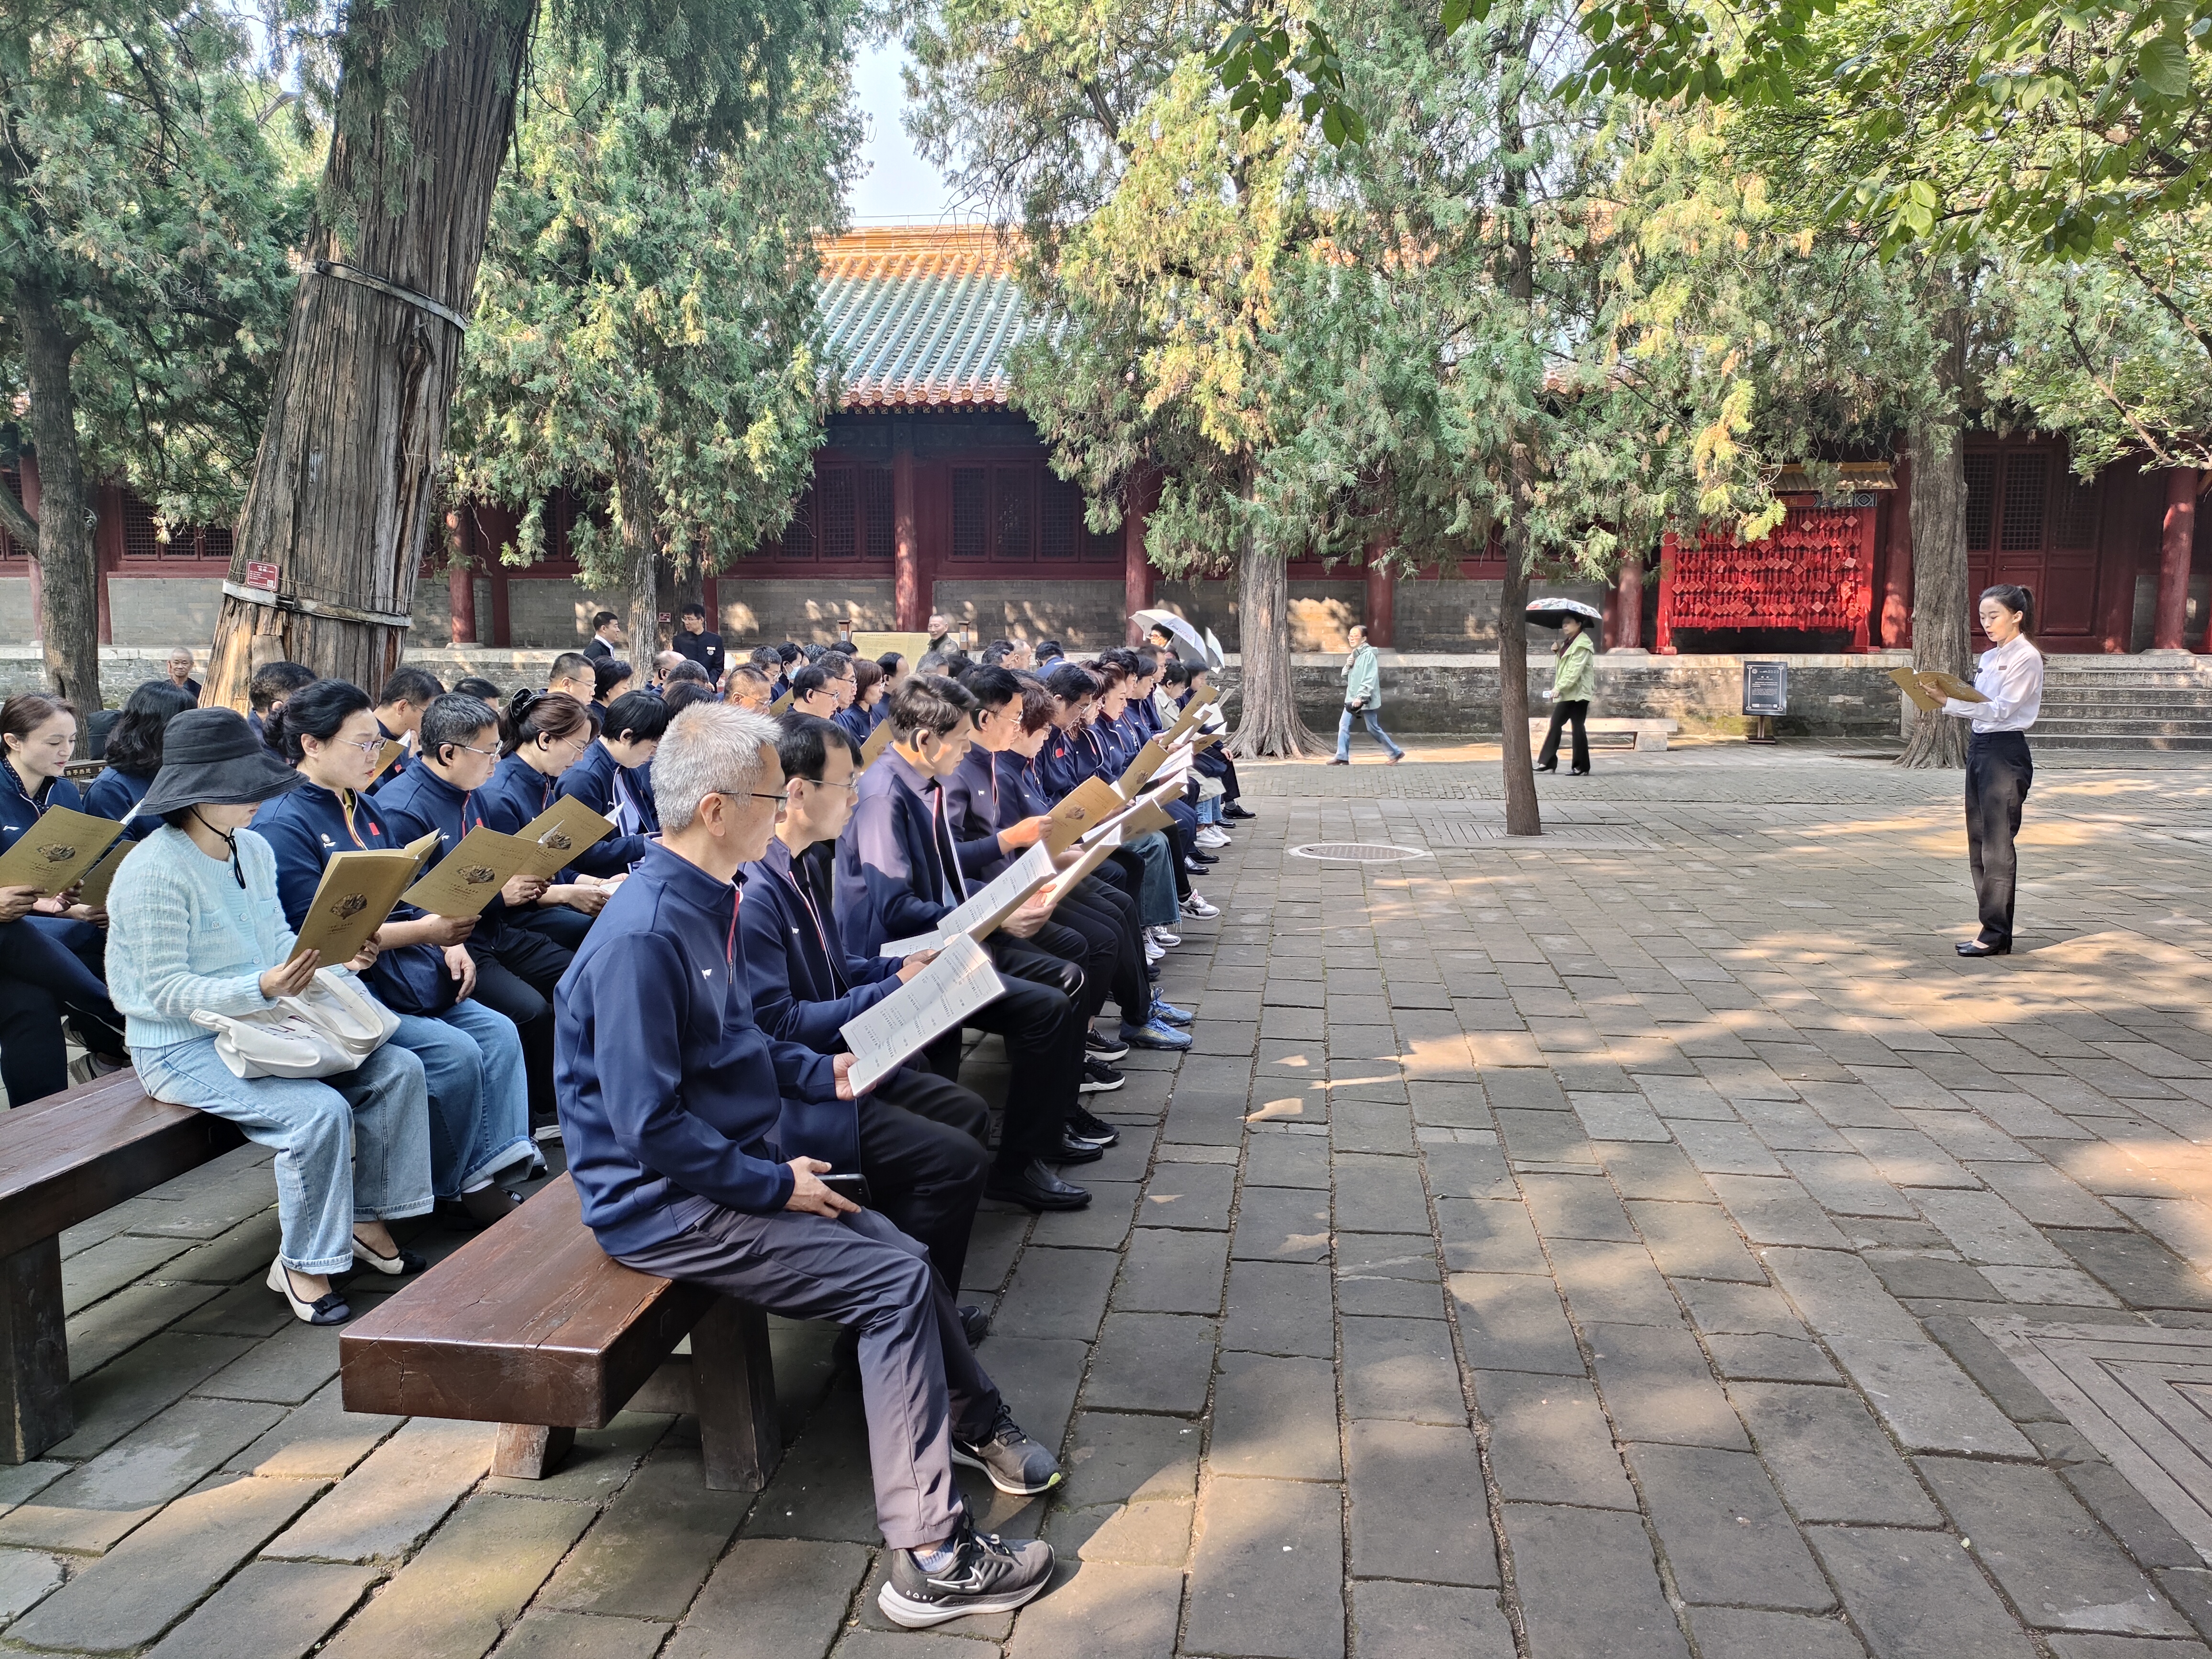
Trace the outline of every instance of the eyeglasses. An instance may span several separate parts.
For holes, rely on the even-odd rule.
[[[483,748],[472,745],[456,744],[450,746],[465,752],[497,758],[501,752],[497,747]]]
[[[362,742],[335,738],[331,740],[334,745],[356,748],[368,754],[375,754],[382,749],[385,740],[380,738]]]
[[[787,788],[789,783],[805,782],[817,787],[842,789],[856,793],[858,787],[857,779],[839,782],[833,782],[822,779],[801,775],[787,781]]]

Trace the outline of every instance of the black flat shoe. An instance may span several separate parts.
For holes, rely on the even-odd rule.
[[[1049,1157],[1053,1164],[1062,1165],[1083,1164],[1096,1161],[1102,1158],[1105,1150],[1104,1146],[1065,1134],[1060,1146]]]
[[[1237,804],[1231,804],[1223,807],[1223,817],[1234,819],[1255,819],[1258,815]]]
[[[987,1338],[991,1324],[991,1316],[978,1306],[971,1304],[960,1304],[956,1310],[964,1336],[971,1350],[979,1346]]]
[[[1972,940],[1958,942],[1954,947],[1958,955],[1963,957],[1975,958],[2010,954],[2010,940],[1991,943],[1977,939]]]
[[[1036,1212],[1076,1210],[1088,1206],[1091,1196],[1088,1190],[1063,1181],[1041,1161],[1033,1160],[1017,1174],[1009,1176],[994,1171],[987,1186],[986,1196]]]

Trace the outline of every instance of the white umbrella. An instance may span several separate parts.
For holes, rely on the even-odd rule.
[[[1221,648],[1209,630],[1203,638],[1191,623],[1173,612],[1161,609],[1146,609],[1133,613],[1131,619],[1149,629],[1157,628],[1165,630],[1176,643],[1177,655],[1186,660],[1216,671],[1223,666],[1224,659]]]
[[[1593,623],[1602,624],[1603,613],[1588,604],[1566,599],[1547,598],[1529,602],[1526,612],[1528,621],[1545,627],[1556,628],[1561,626],[1565,617],[1572,616]]]

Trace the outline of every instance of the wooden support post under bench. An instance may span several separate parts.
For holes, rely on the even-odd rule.
[[[638,1273],[608,1258],[583,1222],[571,1179],[563,1174],[517,1211],[340,1330],[342,1401],[352,1412],[498,1422],[494,1473],[539,1480],[558,1468],[580,1428],[601,1428],[623,1409],[697,1414],[708,1488],[757,1492],[770,1476],[781,1453],[766,1317],[759,1310],[702,1288]],[[672,1352],[688,1334],[689,1358]]]
[[[125,1071],[0,1113],[0,1464],[26,1463],[67,1437],[73,1429],[58,1236],[65,1231],[243,1144],[237,1129],[222,1119],[155,1100],[145,1093],[134,1072]]]

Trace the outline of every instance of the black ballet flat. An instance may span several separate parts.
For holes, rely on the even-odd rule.
[[[2010,955],[2010,940],[1991,943],[1975,939],[1971,940],[1958,942],[1954,947],[1958,955],[1962,957],[1975,958]]]

